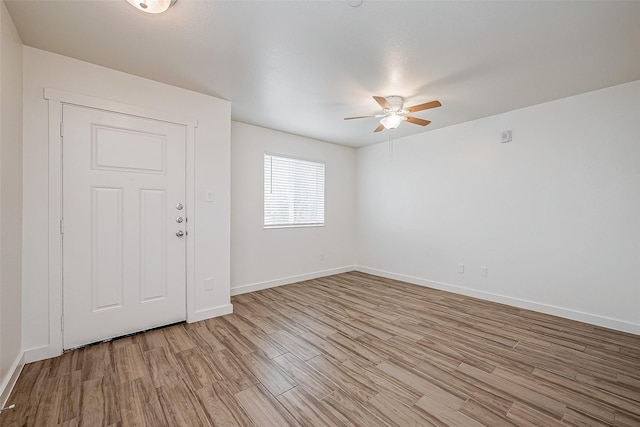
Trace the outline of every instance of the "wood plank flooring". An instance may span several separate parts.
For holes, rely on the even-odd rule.
[[[16,403],[16,408],[0,414],[1,426],[236,426],[561,426],[640,426],[640,337],[590,325],[355,272],[353,272],[233,297],[234,314],[191,324],[181,324],[69,352],[60,357],[26,365],[8,403]]]

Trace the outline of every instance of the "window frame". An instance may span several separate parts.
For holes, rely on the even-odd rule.
[[[263,229],[303,228],[325,227],[326,223],[326,208],[325,204],[326,194],[326,162],[296,156],[265,151],[263,154],[263,184],[262,193],[263,197],[262,204],[263,211],[262,220]],[[267,225],[265,221],[267,208],[266,203],[266,173],[265,162],[267,156],[290,160],[305,162],[310,163],[314,163],[318,165],[322,165],[323,178],[322,187],[322,223],[296,223]]]

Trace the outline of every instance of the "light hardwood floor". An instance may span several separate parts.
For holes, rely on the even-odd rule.
[[[84,425],[215,426],[344,426],[510,426],[602,425],[640,426],[640,337],[542,314],[354,272],[233,297],[235,314],[191,324],[182,324],[77,350],[56,358],[26,365],[9,401],[17,407],[0,415],[0,426]]]

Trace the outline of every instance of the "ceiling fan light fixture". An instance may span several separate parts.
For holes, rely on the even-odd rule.
[[[152,14],[158,14],[164,12],[171,6],[176,3],[177,0],[125,0],[130,4],[136,8],[144,12]]]
[[[408,119],[404,116],[399,115],[395,114],[390,114],[380,120],[380,124],[384,126],[385,129],[395,129],[404,121]]]
[[[395,95],[386,97],[374,96],[372,97],[382,109],[382,114],[365,116],[348,117],[343,120],[361,119],[364,118],[382,118],[374,131],[376,133],[386,129],[395,129],[404,121],[417,125],[426,126],[431,123],[430,121],[409,115],[410,113],[440,107],[441,103],[437,100],[404,108],[404,98]]]

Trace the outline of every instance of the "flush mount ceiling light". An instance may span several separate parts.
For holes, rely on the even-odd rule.
[[[379,126],[373,132],[378,132],[384,129],[395,129],[404,121],[422,126],[428,125],[430,121],[408,115],[415,112],[433,108],[440,107],[441,103],[437,100],[404,108],[404,99],[399,96],[389,96],[385,97],[373,96],[374,100],[381,106],[383,110],[381,114],[369,116],[363,116],[344,118],[348,120],[366,118],[381,118]]]
[[[165,11],[171,6],[175,4],[177,0],[127,0],[127,2],[136,8],[144,12],[153,14],[157,14],[161,13]]]

